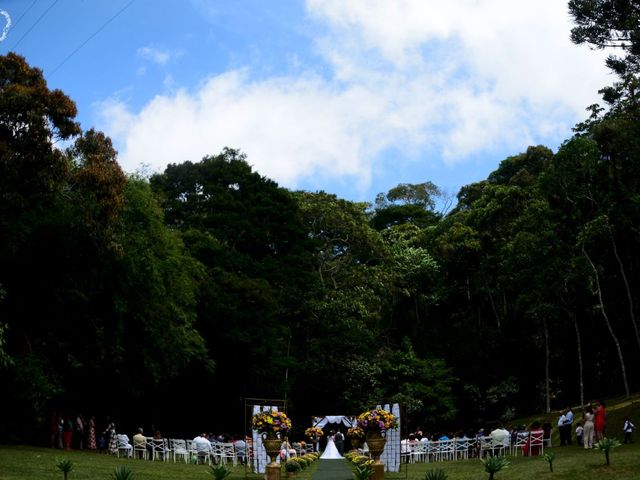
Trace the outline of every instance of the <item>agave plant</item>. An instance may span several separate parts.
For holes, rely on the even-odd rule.
[[[133,472],[127,467],[122,465],[118,465],[114,470],[112,474],[112,480],[133,480],[134,476]]]
[[[553,472],[553,463],[555,459],[556,455],[554,452],[548,452],[543,455],[543,458],[548,462],[550,470],[550,472]]]
[[[432,469],[426,473],[425,478],[424,480],[447,480],[448,477],[445,472],[441,469]]]
[[[595,448],[596,448],[604,452],[605,456],[606,464],[608,467],[610,464],[610,451],[615,448],[621,446],[621,442],[614,438],[606,438],[606,437],[601,440],[595,444]]]
[[[373,473],[373,470],[370,463],[366,463],[361,465],[356,465],[354,475],[356,480],[370,480]]]
[[[72,469],[73,467],[73,463],[68,459],[64,458],[62,459],[57,459],[56,462],[56,467],[63,473],[64,479],[64,480],[68,480],[68,475]]]
[[[223,480],[231,475],[231,470],[229,469],[224,465],[215,465],[211,466],[210,472],[213,476],[215,480]]]
[[[510,463],[505,457],[496,456],[492,456],[482,460],[483,465],[485,470],[489,475],[489,480],[493,480],[496,473],[503,469],[508,467]]]

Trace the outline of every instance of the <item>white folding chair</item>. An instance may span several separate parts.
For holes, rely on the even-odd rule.
[[[221,464],[222,462],[222,450],[223,450],[222,446],[223,444],[216,442],[212,442],[212,447],[211,454],[212,460],[214,464]]]
[[[184,459],[185,463],[188,463],[190,455],[186,445],[186,441],[181,439],[170,439],[170,445],[171,451],[173,455],[174,463],[176,462],[176,458],[180,457]]]
[[[144,459],[144,460],[148,459],[148,450],[146,442],[144,444],[142,443],[135,443],[135,439],[133,449],[134,458],[139,459]]]
[[[455,456],[455,444],[454,440],[442,440],[440,443],[440,454],[441,460],[453,460]]]
[[[455,443],[455,459],[468,459],[470,444],[470,440],[465,438],[466,439],[457,439]]]
[[[419,442],[414,446],[410,452],[409,463],[423,462],[428,462],[428,443],[424,442]]]
[[[129,440],[127,435],[123,434],[117,434],[116,438],[117,440],[117,457],[119,458],[122,453],[126,458],[131,458],[133,450],[133,446],[129,444]]]
[[[165,461],[166,457],[165,444],[164,439],[158,439],[152,438],[150,442],[151,450],[151,456],[153,461],[158,460]]]
[[[517,456],[519,451],[524,452],[524,448],[528,441],[528,432],[518,432],[516,436],[516,440],[512,447],[512,451],[513,455]]]
[[[502,443],[501,449],[501,453],[502,455],[506,455],[511,452],[511,436],[510,434],[506,436],[505,437]]]
[[[233,466],[237,466],[237,460],[236,451],[233,443],[221,443],[220,446],[220,459],[222,464],[227,464],[228,460],[232,462]]]
[[[489,454],[493,455],[493,442],[491,437],[489,436],[483,436],[479,438],[480,444],[480,458],[484,458],[487,454]]]
[[[532,431],[529,435],[529,441],[528,456],[532,456],[534,451],[537,451],[538,455],[544,455],[544,437],[543,439],[544,433],[541,431]]]

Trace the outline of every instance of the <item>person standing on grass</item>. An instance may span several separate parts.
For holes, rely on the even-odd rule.
[[[64,427],[65,423],[64,416],[61,414],[58,419],[57,436],[57,448],[59,449],[63,449],[64,447]]]
[[[604,401],[598,401],[597,404],[596,410],[594,414],[594,423],[595,435],[597,442],[603,439],[605,435],[606,425],[606,409]]]
[[[63,429],[63,438],[64,448],[66,451],[70,451],[72,446],[73,436],[73,431],[74,427],[72,418],[69,414],[64,420]]]
[[[85,423],[83,415],[80,413],[75,417],[74,428],[74,438],[75,448],[82,450],[84,449]]]
[[[570,407],[569,406],[566,410],[564,427],[565,425],[565,440],[567,445],[572,445],[572,435],[574,415]]]
[[[583,430],[583,446],[585,449],[589,449],[593,448],[594,434],[595,434],[594,427],[594,415],[592,407],[589,404],[584,410],[583,417],[583,421],[584,425]]]
[[[583,439],[584,429],[580,422],[578,422],[575,430],[576,438],[577,445],[581,447],[583,446]]]
[[[560,438],[560,446],[565,446],[566,444],[566,429],[565,424],[566,420],[566,416],[564,411],[562,411],[558,419],[557,425],[558,427]]]
[[[632,438],[632,434],[635,428],[635,425],[630,421],[628,417],[625,417],[623,429],[624,433],[624,444],[633,443]]]
[[[89,419],[88,424],[87,445],[88,449],[93,450],[97,450],[95,417],[91,416]]]

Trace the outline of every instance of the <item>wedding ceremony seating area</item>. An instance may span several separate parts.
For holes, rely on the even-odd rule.
[[[117,449],[116,453],[118,458],[132,458],[151,461],[197,463],[233,465],[244,464],[252,456],[252,448],[250,443],[240,442],[210,442],[210,448],[198,448],[192,439],[159,438],[145,437],[145,443],[130,442],[128,436],[123,434],[117,434]]]
[[[421,463],[464,460],[472,458],[483,458],[489,456],[538,456],[543,455],[545,443],[542,430],[515,432],[498,439],[490,435],[478,435],[474,438],[463,437],[450,439],[429,440],[425,437],[419,441],[407,439],[401,440],[401,453],[402,461],[406,463]]]

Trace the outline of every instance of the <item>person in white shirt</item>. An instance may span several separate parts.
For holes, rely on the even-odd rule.
[[[573,423],[574,416],[572,411],[569,406],[565,415],[565,424],[564,422],[565,430],[565,441],[567,445],[571,445],[572,441],[572,437]]]
[[[625,417],[623,429],[624,433],[624,442],[625,444],[629,443],[633,443],[631,436],[635,428],[635,425],[630,421],[628,417]]]
[[[197,452],[198,462],[206,460],[212,451],[212,447],[210,442],[207,437],[207,433],[202,433],[204,434],[199,435],[193,439],[193,449]]]
[[[129,437],[125,434],[118,434],[116,438],[117,438],[117,449],[120,450],[126,450],[126,453],[127,457],[132,457],[133,450],[133,446],[129,443]]]
[[[583,441],[584,429],[579,421],[575,430],[576,437],[576,441],[578,445],[578,446],[583,447],[584,445]]]
[[[558,420],[557,424],[560,436],[560,446],[564,446],[566,443],[565,425],[566,419],[565,411],[562,411],[562,412]]]
[[[493,451],[494,455],[498,454],[504,448],[509,445],[510,433],[503,427],[498,427],[491,432],[490,436],[492,440]]]
[[[241,464],[245,464],[246,454],[246,443],[244,439],[243,438],[239,438],[233,442],[234,446],[238,459],[239,459]]]

